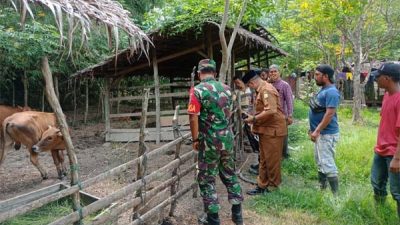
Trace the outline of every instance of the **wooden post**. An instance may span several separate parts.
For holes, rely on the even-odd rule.
[[[244,143],[243,141],[244,137],[243,126],[241,112],[242,112],[241,107],[241,96],[240,93],[236,100],[238,110],[237,111],[237,128],[239,132],[239,137],[238,146],[239,152],[241,152],[241,150],[244,150]],[[243,155],[239,154],[241,158],[241,156]],[[238,152],[234,152],[236,153]],[[236,154],[235,155],[236,158]]]
[[[231,73],[230,71],[231,75],[230,78],[231,78],[229,83],[228,84],[232,89],[233,91],[234,85],[233,79],[235,76],[235,63],[236,57],[235,59],[235,54],[234,50],[232,50],[231,57],[231,71],[230,69]]]
[[[149,96],[150,89],[144,89],[144,97],[142,103],[142,113],[140,121],[140,128],[139,145],[138,158],[145,154],[146,153],[145,134],[146,136],[145,131],[147,120],[147,115]],[[145,174],[145,170],[147,166],[147,161],[143,160],[142,156],[142,160],[138,161],[137,169],[137,173],[136,180],[142,179],[143,178]],[[133,213],[133,219],[136,219],[137,215],[136,212],[140,207],[142,204],[135,207],[134,206]],[[136,192],[135,197],[141,197],[142,195],[142,188],[139,188]]]
[[[73,90],[73,102],[74,106],[73,121],[73,125],[74,127],[76,122],[77,108],[77,101],[76,97],[77,99],[76,92],[76,79],[74,79]]]
[[[257,47],[257,62],[258,68],[262,69],[261,68],[261,60],[260,51]]]
[[[174,115],[172,123],[173,125],[174,139],[178,139],[180,135],[179,130],[179,111],[180,105],[176,106]],[[175,195],[177,192],[177,182],[178,184],[180,180],[179,177],[177,181],[172,183],[171,186],[171,197]],[[174,199],[171,204],[169,215],[170,216],[174,216],[174,212],[177,204],[176,199]],[[180,158],[181,146],[181,142],[179,142],[176,146],[175,155],[175,159],[179,159]],[[178,175],[178,173],[179,165],[178,167],[174,169],[172,173],[172,177],[174,177]]]
[[[86,79],[85,92],[85,107],[84,120],[84,124],[88,123],[87,122],[88,113],[89,109],[89,79]]]
[[[250,49],[247,45],[247,53],[248,51],[247,60],[247,68],[249,72],[251,68],[251,58],[250,53]]]
[[[118,98],[121,97],[120,88],[120,80],[118,81],[117,90],[117,94]],[[116,111],[117,109],[117,114],[121,113],[120,112],[120,100],[118,100],[117,103],[117,108]]]
[[[63,136],[66,143],[66,149],[68,154],[71,171],[71,186],[79,184],[78,164],[71,138],[69,134],[68,124],[67,123],[61,107],[55,93],[53,83],[51,71],[49,66],[47,57],[42,57],[42,72],[45,80],[46,86],[46,92],[49,104],[53,109],[56,115],[59,126]],[[73,203],[73,210],[77,211],[81,209],[80,198],[79,190],[72,195]],[[73,224],[82,224],[82,220],[80,220]]]
[[[106,133],[106,142],[107,140],[107,136],[111,135],[110,134],[111,127],[110,123],[110,119],[109,114],[110,116],[110,112],[109,89],[109,83],[110,83],[109,79],[107,79],[105,80],[104,91],[104,102],[103,100],[104,112],[105,125]]]
[[[268,69],[270,65],[269,61],[269,57],[268,48],[266,51],[266,66]]]
[[[159,81],[158,66],[156,52],[155,48],[153,48],[152,56],[153,66],[154,80],[155,88],[156,108],[156,144],[158,144],[160,143],[161,135],[161,126],[160,121],[161,123],[160,114],[160,86]]]

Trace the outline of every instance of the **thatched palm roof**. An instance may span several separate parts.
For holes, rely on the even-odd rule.
[[[30,7],[30,4],[39,4],[48,8],[54,16],[57,25],[62,38],[60,40],[62,43],[64,30],[63,26],[64,16],[65,13],[69,25],[68,30],[68,42],[69,48],[71,51],[72,40],[72,36],[77,27],[79,26],[82,33],[83,41],[87,40],[87,36],[90,31],[91,20],[105,24],[109,33],[109,37],[114,36],[117,41],[119,40],[118,29],[121,29],[131,37],[131,51],[132,53],[138,49],[143,50],[147,54],[149,40],[146,34],[138,27],[134,24],[130,18],[130,13],[122,8],[122,7],[117,1],[111,0],[27,0],[10,0],[16,10],[21,12],[21,23],[24,24],[27,12],[34,19],[34,15]],[[116,43],[116,48],[118,48],[118,43]]]
[[[155,52],[159,66],[159,74],[166,76],[178,76],[187,77],[190,73],[193,67],[201,59],[207,56],[207,44],[212,42],[214,59],[221,59],[220,48],[221,50],[218,34],[218,29],[214,24],[205,23],[203,30],[204,32],[199,34],[194,30],[187,30],[181,33],[172,35],[168,35],[168,31],[158,31],[150,33],[149,36],[154,44]],[[131,76],[147,74],[152,74],[152,66],[145,57],[136,55],[132,56],[129,49],[125,49],[118,54],[117,61],[115,57],[110,57],[104,61],[80,71],[72,75],[74,77],[115,78],[123,76]],[[283,50],[271,43],[271,35],[265,32],[260,36],[243,28],[239,28],[233,49],[236,61],[247,59],[249,55],[261,55],[262,58],[268,57],[269,59],[280,56],[287,56],[288,54]],[[229,34],[234,30],[227,28],[225,33]]]

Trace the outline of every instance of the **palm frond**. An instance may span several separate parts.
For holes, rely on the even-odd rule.
[[[67,15],[69,26],[67,38],[68,38],[68,43],[69,51],[71,51],[73,34],[77,27],[80,26],[81,34],[84,41],[88,40],[88,33],[90,32],[91,20],[102,23],[115,29],[121,29],[129,35],[131,40],[131,47],[143,51],[147,56],[148,46],[151,42],[151,41],[143,31],[139,27],[134,24],[130,18],[130,13],[124,9],[118,1],[110,0],[10,0],[12,3],[15,9],[17,9],[16,3],[18,2],[21,7],[21,23],[23,26],[27,11],[31,17],[35,18],[30,6],[32,4],[40,4],[48,8],[52,13],[55,19],[56,24],[59,30],[61,37],[63,36],[63,13]],[[118,39],[118,33],[114,29],[113,33],[116,40]],[[62,44],[62,37],[59,43]],[[114,43],[118,44],[118,40]]]

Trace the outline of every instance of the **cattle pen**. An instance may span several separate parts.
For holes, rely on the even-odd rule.
[[[51,224],[101,224],[114,223],[122,213],[131,212],[132,224],[141,224],[152,219],[162,216],[174,216],[177,200],[190,191],[194,192],[192,196],[197,197],[197,184],[194,180],[196,164],[196,152],[181,147],[187,143],[190,137],[189,133],[181,135],[179,120],[179,106],[176,106],[172,120],[174,140],[152,150],[146,145],[146,129],[149,92],[147,88],[143,97],[141,123],[139,142],[139,151],[136,158],[117,167],[81,182],[77,181],[75,185],[69,187],[64,185],[61,189],[56,185],[24,195],[13,198],[13,207],[9,207],[11,200],[0,201],[0,223],[8,221],[58,200],[66,198],[75,193],[81,193],[81,198],[88,195],[81,192],[108,179],[128,173],[134,177],[133,182],[101,198],[92,197],[88,204],[82,204],[75,210],[67,215],[55,219]],[[236,158],[240,159],[242,142],[241,132],[236,128],[235,147]],[[150,163],[161,160],[172,153],[171,159],[155,170],[147,169]],[[240,126],[240,120],[237,120],[240,111],[236,110],[232,117],[232,127]],[[145,206],[154,199],[158,199],[158,202],[150,207]],[[163,211],[169,206],[168,212]],[[93,218],[93,213],[97,214]]]
[[[71,185],[49,193],[42,197],[29,200],[11,209],[0,212],[0,223],[7,221],[64,198],[71,198],[73,211],[56,219],[49,224],[99,224],[112,223],[122,214],[129,212],[131,224],[140,224],[157,216],[174,215],[178,199],[190,191],[197,196],[197,185],[194,178],[196,166],[196,152],[183,146],[189,142],[191,136],[188,131],[185,106],[188,100],[189,75],[193,67],[202,58],[220,58],[220,52],[217,27],[206,22],[202,36],[192,29],[170,36],[157,31],[151,34],[154,44],[149,59],[143,56],[134,57],[127,49],[103,62],[72,75],[74,82],[81,79],[87,81],[90,77],[102,79],[104,84],[102,95],[104,99],[104,120],[106,141],[139,142],[138,155],[132,156],[132,160],[88,179],[81,181],[78,173],[79,167],[66,122],[54,90],[52,77],[47,60],[43,60],[43,70],[46,80],[46,93],[50,104],[57,116],[61,131],[66,141],[71,173]],[[233,50],[227,82],[232,86],[232,79],[236,73],[240,74],[249,69],[268,65],[271,58],[288,54],[272,44],[273,36],[263,28],[258,28],[252,31],[240,27]],[[81,192],[109,179],[118,179],[119,176],[128,176],[132,179],[130,183],[86,205],[81,202]],[[235,109],[231,119],[231,127],[235,133],[234,148],[236,162],[240,163],[243,158],[243,133],[240,110],[238,108],[241,99],[239,96],[235,102]],[[155,77],[151,85],[136,87],[120,85],[126,77],[142,76],[151,74]],[[112,119],[125,119],[126,118],[138,120],[137,127],[119,128],[113,127]],[[167,143],[150,150],[147,141],[154,141],[158,144],[162,141]],[[169,84],[160,84],[160,75],[169,77]],[[151,170],[148,165],[156,161],[161,167]],[[147,204],[155,199],[162,199],[150,208]],[[88,86],[86,81],[86,107],[88,104]],[[151,122],[156,127],[147,127]],[[168,207],[168,213],[161,213]],[[92,218],[94,212],[99,214]],[[229,28],[227,34],[233,31]],[[123,105],[129,111],[124,111]],[[0,205],[5,204],[4,200]]]

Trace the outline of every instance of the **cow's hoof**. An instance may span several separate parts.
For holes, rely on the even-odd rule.
[[[63,180],[65,180],[66,176],[62,175],[57,177],[59,178],[58,179],[62,181]]]
[[[46,176],[42,176],[42,178],[43,180],[47,180],[48,179],[48,175],[44,175]]]

